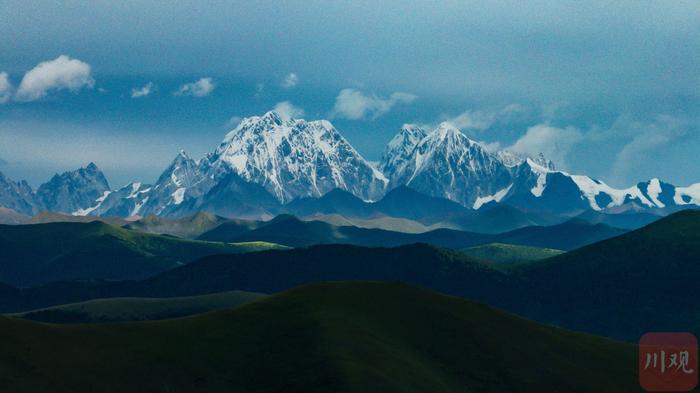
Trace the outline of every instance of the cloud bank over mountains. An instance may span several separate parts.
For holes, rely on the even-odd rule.
[[[127,167],[132,174],[119,179],[158,175],[153,171],[171,158],[163,152],[190,145],[195,153],[204,153],[230,119],[259,114],[285,101],[303,110],[307,118],[330,118],[368,159],[378,161],[384,145],[404,123],[432,124],[449,121],[493,151],[503,148],[557,150],[561,168],[589,174],[621,187],[636,180],[658,177],[680,184],[696,181],[694,158],[700,147],[700,23],[700,9],[696,1],[609,2],[598,0],[568,4],[539,0],[526,7],[515,1],[497,3],[417,1],[408,6],[396,3],[325,3],[322,13],[314,2],[254,3],[216,3],[204,8],[189,0],[166,5],[158,3],[47,3],[37,8],[27,1],[5,0],[0,10],[0,84],[0,155],[15,163],[59,144],[68,149],[55,159],[76,164],[89,156],[84,130],[89,130],[90,148],[108,152],[115,143],[132,152],[134,137],[156,142],[137,160],[124,153],[120,167],[105,167],[111,176]],[[48,162],[40,166],[16,165],[14,176],[39,181],[57,169]]]
[[[399,104],[409,104],[415,101],[418,97],[412,94],[403,92],[396,92],[385,98],[379,96],[375,94],[367,94],[352,88],[347,88],[340,91],[336,98],[334,107],[331,113],[331,117],[357,120],[367,118],[375,119],[387,113],[395,106]]]

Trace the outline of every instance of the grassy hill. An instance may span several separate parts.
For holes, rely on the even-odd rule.
[[[234,242],[247,241],[265,241],[295,247],[303,247],[318,244],[351,244],[372,247],[387,247],[418,243],[427,243],[442,247],[457,249],[496,242],[568,250],[624,233],[626,231],[600,224],[593,225],[580,221],[573,221],[546,227],[532,226],[500,234],[487,234],[446,229],[438,229],[422,233],[408,233],[372,228],[362,228],[354,226],[338,226],[319,221],[303,221],[291,215],[281,215],[270,221],[261,223],[251,230],[246,230],[239,225],[232,225],[229,230],[227,223],[202,235],[199,239]]]
[[[449,294],[481,301],[532,319],[572,329],[633,341],[647,331],[690,331],[700,335],[700,302],[695,289],[700,279],[700,211],[683,211],[665,218],[647,227],[551,258],[504,269],[457,252],[420,244],[389,248],[369,248],[347,245],[326,245],[283,251],[268,251],[238,255],[215,255],[142,281],[128,282],[87,282],[55,283],[44,287],[22,290],[0,286],[0,311],[13,312],[97,298],[124,296],[160,297],[193,295],[231,290],[273,293],[309,283],[340,280],[366,280],[399,281]]]
[[[265,249],[270,247],[262,243],[234,244],[184,240],[171,237],[143,233],[112,226],[99,221],[87,223],[57,223],[11,226],[0,225],[0,248],[3,252],[0,262],[0,281],[18,286],[36,286],[53,281],[83,278],[124,279],[141,279],[184,264],[208,255],[227,253],[238,253]]]
[[[521,228],[535,226],[549,226],[559,224],[566,220],[565,218],[553,215],[526,212],[505,204],[496,204],[487,205],[477,210],[469,210],[439,223],[439,225],[445,225],[449,227],[471,232],[496,234],[510,231]]]
[[[182,238],[195,239],[203,233],[208,231],[218,226],[227,221],[227,219],[205,212],[200,212],[190,216],[179,218],[168,218],[151,215],[134,222],[128,223],[125,228],[136,230],[141,232],[157,234],[166,234]]]
[[[197,238],[198,240],[211,241],[232,241],[237,237],[248,232],[265,225],[265,222],[252,220],[228,219],[228,220],[213,228],[200,234]],[[253,241],[259,241],[264,239],[258,239]]]
[[[500,312],[486,306],[398,284],[382,283],[331,283],[300,288],[229,311],[221,311],[182,319],[112,325],[50,325],[0,317],[0,333],[6,340],[0,348],[0,390],[10,393],[31,391],[76,392],[466,392],[638,392],[636,350],[633,346],[541,325]]]
[[[120,217],[107,217],[85,216],[76,216],[65,214],[46,211],[42,211],[30,218],[26,223],[33,224],[60,223],[70,222],[77,223],[87,223],[96,221],[100,221],[111,225],[120,227],[131,223],[127,219]]]
[[[63,305],[41,309],[13,315],[15,317],[38,321],[56,323],[94,323],[156,320],[174,318],[231,308],[265,297],[265,295],[251,292],[235,291],[230,291],[213,294],[185,297],[163,298],[119,298],[97,299],[84,302]]]
[[[577,218],[585,220],[590,223],[603,223],[614,227],[626,229],[637,229],[650,224],[662,218],[670,212],[663,211],[654,211],[650,212],[644,211],[635,211],[623,212],[616,214],[612,214],[594,211],[591,210],[580,214]]]
[[[353,226],[370,229],[384,229],[382,230],[410,233],[420,233],[427,232],[434,229],[443,228],[456,229],[452,227],[442,226],[439,224],[427,226],[417,221],[403,218],[398,218],[383,216],[363,219],[357,218],[348,218],[337,214],[317,215],[302,217],[303,221],[321,221],[336,226]]]
[[[686,210],[671,215],[640,229],[569,252],[560,256],[524,265],[515,274],[527,285],[522,289],[538,301],[520,304],[512,309],[535,318],[546,317],[549,322],[576,329],[634,340],[647,331],[690,331],[700,334],[700,296],[696,288],[700,280],[700,210]]]
[[[492,243],[463,249],[460,251],[470,256],[484,260],[510,264],[533,261],[548,258],[562,254],[564,251],[560,250],[516,245],[499,243]]]
[[[583,220],[574,219],[560,224],[549,226],[533,226],[517,229],[497,236],[498,242],[512,244],[523,245],[544,248],[550,248],[568,251],[603,240],[617,236],[627,232],[626,230],[616,228],[603,224],[591,224]]]

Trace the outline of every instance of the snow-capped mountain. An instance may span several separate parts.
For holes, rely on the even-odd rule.
[[[161,215],[177,215],[182,210],[181,206],[184,201],[200,197],[208,191],[214,185],[216,180],[209,174],[210,167],[209,156],[197,161],[188,156],[186,152],[181,150],[166,169],[162,173],[154,184],[143,184],[139,182],[133,182],[122,188],[113,192],[93,207],[80,213],[96,215],[145,216],[150,214]]]
[[[395,173],[405,166],[410,159],[415,148],[428,134],[423,128],[413,124],[404,124],[398,134],[393,137],[386,147],[382,155],[379,165],[379,170],[385,174],[391,174]]]
[[[22,181],[16,182],[10,179],[0,172],[0,207],[11,209],[19,213],[30,215],[37,213],[39,209],[33,190],[26,181]]]
[[[407,186],[428,195],[452,200],[470,208],[479,209],[486,205],[494,203],[505,203],[524,210],[549,212],[558,214],[573,215],[589,210],[597,211],[621,209],[632,206],[638,209],[671,209],[689,205],[700,205],[700,184],[687,187],[676,187],[655,179],[624,189],[616,189],[602,182],[583,175],[574,175],[556,170],[553,163],[540,154],[532,158],[506,149],[491,155],[483,145],[470,139],[449,123],[442,123],[437,129],[428,134],[415,127],[404,127],[391,141],[385,150],[380,167],[390,181],[389,190],[400,186]]]
[[[197,162],[181,150],[171,163],[164,171],[150,190],[143,196],[149,200],[144,201],[144,206],[135,214],[146,215],[150,214],[163,215],[169,215],[180,209],[180,205],[187,199],[195,199],[203,195],[214,185],[216,180],[210,172],[209,156],[205,157]]]
[[[529,157],[506,149],[496,152],[496,157],[505,165],[512,168],[522,164],[528,160],[530,160],[539,166],[548,169],[546,170],[554,171],[555,169],[554,163],[546,158],[541,152],[535,157]]]
[[[133,182],[117,190],[110,192],[103,198],[98,199],[94,205],[75,213],[75,215],[90,215],[110,217],[112,216],[125,217],[137,216],[149,198],[149,194],[153,186],[137,182]]]
[[[301,197],[318,197],[333,189],[344,189],[366,200],[381,197],[387,182],[383,175],[369,164],[338,132],[328,121],[283,120],[276,112],[269,112],[264,115],[244,119],[237,128],[230,132],[216,150],[198,161],[191,158],[182,150],[153,185],[146,186],[139,183],[134,183],[114,192],[86,213],[96,215],[116,214],[124,216],[147,215],[182,216],[203,210],[222,215],[253,218],[271,216],[280,209],[280,204]]]
[[[56,176],[35,191],[25,182],[14,182],[0,173],[0,207],[31,215],[44,210],[80,215],[111,216],[182,216],[204,211],[229,217],[266,218],[293,210],[290,200],[305,199],[307,204],[333,190],[343,190],[365,201],[378,201],[388,192],[405,186],[429,197],[446,199],[470,209],[481,209],[500,203],[525,211],[571,216],[587,212],[616,213],[653,210],[655,215],[691,206],[700,206],[700,183],[686,187],[679,187],[654,179],[623,189],[618,189],[584,175],[575,175],[559,170],[541,154],[531,157],[507,150],[491,153],[481,144],[469,138],[449,123],[443,123],[430,133],[414,125],[404,125],[385,149],[378,170],[362,157],[327,120],[307,121],[299,119],[283,119],[273,111],[264,115],[246,118],[226,136],[216,150],[197,161],[181,151],[153,184],[134,182],[116,190],[111,190],[105,177],[95,164]],[[411,205],[411,201],[393,203]]]
[[[480,144],[470,139],[449,123],[444,122],[417,143],[403,165],[395,167],[387,166],[391,171],[385,174],[390,180],[389,189],[404,185],[431,196],[446,198],[467,206],[473,206],[480,196],[493,195],[508,187],[511,179],[509,168],[495,156],[491,154]]]
[[[75,213],[80,214],[82,210],[94,205],[99,198],[103,198],[110,192],[110,188],[106,178],[94,163],[91,163],[85,167],[76,170],[54,175],[49,182],[43,184],[36,190],[36,198],[42,209],[54,212],[58,212],[70,214]]]
[[[649,209],[674,209],[681,208],[685,205],[700,205],[700,184],[687,187],[676,187],[655,178],[628,188],[618,189],[610,186],[604,182],[582,175],[573,175],[563,171],[556,171],[552,164],[540,156],[538,160],[529,158],[512,168],[512,184],[506,193],[500,197],[499,201],[524,210],[539,211],[570,215],[578,214],[587,210],[614,212],[632,208],[640,210]]]
[[[319,197],[331,190],[337,188],[348,191],[365,200],[374,200],[383,195],[387,182],[383,174],[369,164],[340,134],[327,120],[307,121],[300,119],[282,119],[276,112],[269,112],[264,115],[245,118],[235,129],[228,133],[212,158],[212,166],[216,168],[227,167],[246,181],[260,184],[281,202],[285,203],[300,197]]]

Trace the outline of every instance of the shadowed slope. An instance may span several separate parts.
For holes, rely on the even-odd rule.
[[[300,288],[233,310],[168,321],[111,325],[57,326],[0,318],[0,334],[8,339],[0,349],[0,389],[5,392],[50,390],[54,392],[188,392],[199,391],[222,392],[465,392],[637,392],[636,351],[632,346],[548,327],[499,312],[486,306],[397,284],[356,282],[323,284]],[[62,354],[61,361],[56,361],[55,354]]]
[[[262,244],[252,244],[234,245],[210,242],[184,240],[166,236],[159,236],[115,227],[99,221],[87,223],[58,223],[12,226],[0,225],[0,248],[2,252],[0,259],[0,281],[18,286],[33,286],[59,280],[99,278],[108,279],[142,279],[208,255],[254,251],[267,248]]]

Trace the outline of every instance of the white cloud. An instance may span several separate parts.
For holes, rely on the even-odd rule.
[[[143,87],[139,88],[133,88],[131,91],[131,98],[138,98],[145,97],[153,93],[156,89],[156,87],[153,82],[148,82]]]
[[[501,143],[497,141],[493,142],[488,142],[480,141],[479,143],[489,152],[494,154],[501,150]]]
[[[272,111],[276,112],[283,120],[288,120],[292,118],[299,118],[304,116],[304,112],[301,108],[294,106],[291,102],[287,101],[283,101],[276,104]]]
[[[545,124],[539,124],[528,128],[526,133],[511,146],[507,149],[528,156],[535,157],[540,153],[544,154],[548,159],[552,160],[557,167],[567,168],[567,157],[573,147],[583,139],[582,133],[577,129],[573,127],[560,128]]]
[[[493,123],[495,119],[495,114],[492,112],[488,112],[467,110],[456,116],[447,120],[450,123],[461,130],[476,130],[480,131],[488,129]]]
[[[350,88],[342,89],[336,98],[335,105],[331,115],[330,116],[355,120],[361,119],[366,117],[377,118],[391,110],[395,105],[412,103],[418,97],[412,94],[400,92],[396,92],[392,94],[387,98],[382,98],[375,95],[367,95],[358,90]]]
[[[671,116],[660,115],[651,123],[632,121],[627,118],[620,119],[604,134],[622,133],[634,135],[618,152],[611,170],[611,177],[613,181],[622,182],[629,178],[638,163],[649,155],[658,157],[664,155],[659,150],[669,145],[689,132],[687,124]]]
[[[233,116],[226,122],[225,127],[228,128],[235,128],[243,119],[239,116]]]
[[[83,87],[90,88],[94,87],[94,80],[91,75],[91,69],[90,65],[77,59],[73,59],[65,55],[62,55],[53,60],[42,62],[26,73],[23,78],[15,95],[16,101],[33,101],[46,96],[49,91],[67,89],[75,93]]]
[[[471,131],[469,130],[482,131],[488,129],[496,122],[508,121],[523,113],[528,109],[519,104],[511,104],[497,111],[472,110],[467,110],[454,117],[444,119],[463,131]]]
[[[184,84],[176,91],[175,90],[174,95],[185,96],[204,97],[208,95],[215,89],[215,85],[211,77],[202,78],[195,82]]]
[[[281,86],[286,89],[290,89],[298,85],[299,81],[299,76],[295,73],[289,73],[289,74],[285,76],[284,80],[282,81]]]
[[[12,92],[13,88],[8,76],[7,72],[0,72],[0,104],[8,102],[12,96]]]

